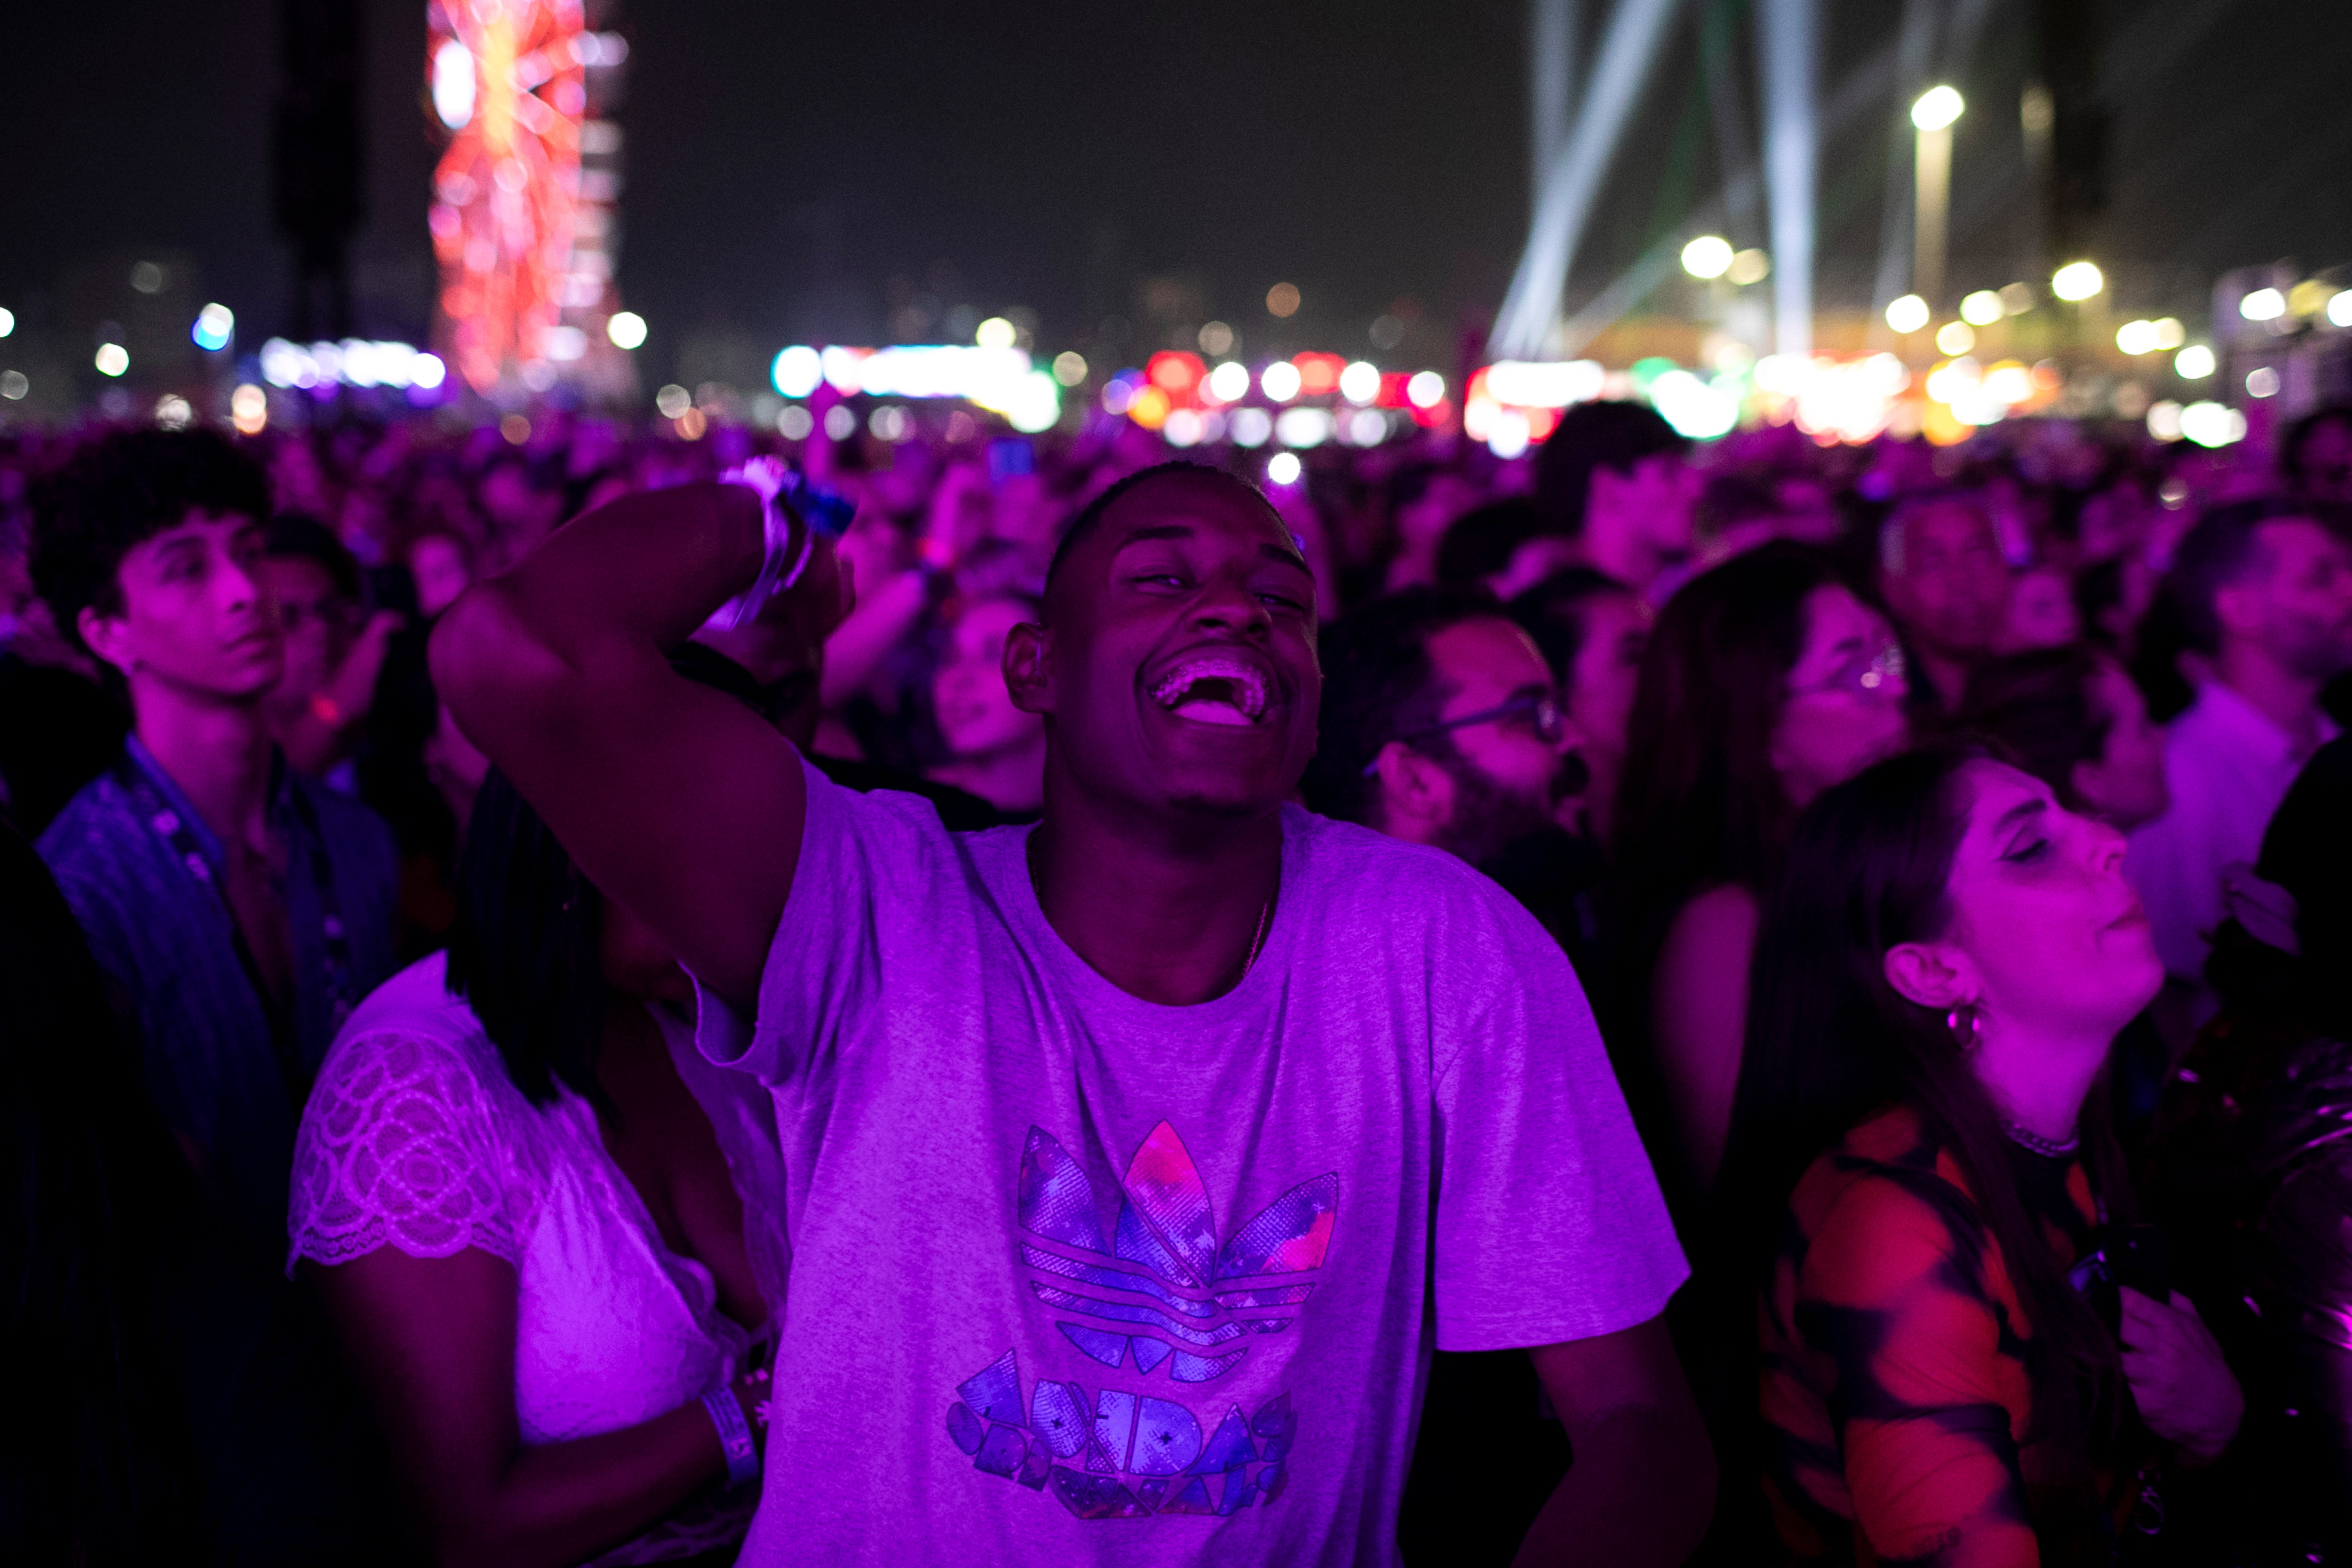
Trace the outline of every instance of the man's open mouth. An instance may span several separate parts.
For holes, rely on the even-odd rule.
[[[1269,707],[1266,679],[1259,669],[1238,658],[1211,655],[1187,659],[1160,679],[1151,689],[1152,700],[1179,717],[1200,722],[1230,726],[1248,726],[1259,721]]]

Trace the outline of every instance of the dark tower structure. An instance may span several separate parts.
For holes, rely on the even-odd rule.
[[[2056,266],[2095,254],[2109,195],[2108,167],[2112,116],[2098,98],[2098,63],[2105,35],[2104,0],[2036,0],[2037,40],[2048,109],[2047,226],[2048,262]]]
[[[347,248],[363,214],[360,91],[362,43],[359,0],[281,0],[281,50],[284,77],[273,120],[274,208],[277,224],[292,248],[294,267],[289,329],[298,341],[350,336],[352,327]]]

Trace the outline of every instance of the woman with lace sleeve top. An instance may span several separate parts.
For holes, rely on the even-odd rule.
[[[765,1092],[704,1062],[692,1043],[691,982],[638,921],[592,887],[512,786],[494,773],[479,795],[460,867],[461,913],[449,952],[417,963],[369,997],[339,1036],[303,1117],[293,1174],[290,1267],[314,1271],[356,1377],[375,1407],[399,1475],[442,1562],[509,1564],[635,1563],[680,1560],[739,1543],[756,1504],[765,1342],[785,1279],[779,1154]]]
[[[2121,836],[2059,807],[2046,784],[1969,749],[1938,749],[1894,758],[1825,793],[1801,820],[1764,927],[1721,1215],[1760,1280],[1760,1469],[1783,1549],[1805,1563],[1897,1563],[1990,1568],[2139,1559],[2116,1544],[2159,1525],[2165,1465],[2210,1463],[2231,1443],[2243,1408],[2237,1384],[2193,1306],[2157,1278],[2095,1085],[2113,1038],[2162,980],[2144,913],[2120,872]]]

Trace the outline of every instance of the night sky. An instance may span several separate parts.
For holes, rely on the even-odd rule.
[[[1244,353],[1313,344],[1362,353],[1369,321],[1402,301],[1420,324],[1402,353],[1444,363],[1454,334],[1498,301],[1526,223],[1528,172],[1522,5],[1237,0],[1122,6],[1037,0],[1009,6],[904,0],[835,5],[633,0],[620,18],[631,42],[621,291],[652,322],[648,383],[692,363],[759,363],[790,339],[882,340],[903,303],[1034,310],[1044,348],[1100,342],[1106,317],[1127,322],[1132,352],[1211,315],[1241,328]],[[178,265],[194,297],[230,303],[247,343],[285,323],[286,260],[270,222],[268,124],[279,71],[274,3],[27,4],[0,18],[0,94],[8,169],[0,179],[0,303],[68,345],[95,329],[94,287],[147,255]],[[2103,261],[2124,308],[2195,316],[2218,269],[2292,257],[2309,268],[2352,260],[2352,6],[2298,0],[2110,0],[2106,87],[2116,121]],[[423,216],[436,142],[422,95],[422,0],[368,0],[367,223],[352,251],[362,334],[423,339],[433,281]],[[1971,100],[1956,147],[1953,283],[1995,287],[2030,269],[2032,205],[2014,107],[2032,57],[2023,0],[1998,0],[1957,84]],[[1572,280],[1570,301],[1597,289],[1721,180],[1689,5],[1648,89]],[[1877,249],[1892,104],[1882,100],[1827,147],[1822,181],[1823,307],[1866,305]],[[1824,82],[1832,86],[1892,40],[1895,0],[1830,0]],[[1307,308],[1286,326],[1264,313],[1265,289],[1280,279],[1300,285]],[[1742,22],[1738,83],[1752,113],[1756,97]]]

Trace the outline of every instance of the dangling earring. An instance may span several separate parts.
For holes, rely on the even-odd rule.
[[[1964,1002],[1955,1006],[1947,1016],[1946,1026],[1956,1047],[1964,1052],[1973,1049],[1978,1043],[1979,1022],[1978,1011],[1973,1004]]]

